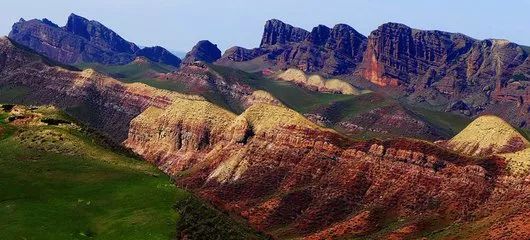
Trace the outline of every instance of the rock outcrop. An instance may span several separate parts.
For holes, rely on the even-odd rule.
[[[306,30],[300,28],[294,27],[281,21],[276,19],[273,19],[266,22],[265,25],[260,47],[273,46],[278,44],[283,45],[281,44],[295,43],[300,42],[306,39],[309,34]]]
[[[465,129],[447,142],[447,146],[459,152],[473,156],[487,155],[520,151],[530,146],[529,141],[524,137],[520,133],[501,118],[494,116],[481,116],[468,125]]]
[[[362,63],[356,71],[359,75],[378,86],[393,90],[399,94],[406,97],[413,102],[426,102],[433,105],[445,105],[448,111],[453,111],[469,115],[475,115],[487,113],[506,116],[510,116],[510,121],[518,126],[525,126],[528,121],[529,116],[526,110],[530,104],[526,93],[527,83],[526,79],[530,74],[530,61],[529,54],[520,46],[509,41],[492,39],[484,40],[476,40],[461,34],[438,31],[429,31],[413,29],[402,24],[388,23],[381,26],[370,34]]]
[[[472,156],[480,156],[497,155],[506,158],[507,170],[513,174],[526,174],[530,168],[530,142],[518,131],[501,118],[494,116],[481,116],[476,119],[458,134],[448,141],[439,143],[442,145],[458,152]]]
[[[183,61],[185,63],[193,63],[197,61],[200,61],[208,63],[212,63],[216,61],[220,58],[221,58],[221,52],[216,45],[207,40],[203,40],[201,41],[200,41],[193,47],[191,51],[186,54],[186,56]]]
[[[277,75],[277,79],[287,81],[293,82],[303,87],[318,91],[320,92],[337,93],[349,95],[360,95],[361,91],[353,86],[347,82],[339,79],[326,79],[319,75],[314,74],[308,77],[303,71],[296,69],[289,69],[282,72]]]
[[[95,62],[105,64],[125,64],[131,62],[138,56],[143,56],[148,58],[153,61],[175,66],[180,65],[180,59],[161,47],[157,47],[141,49],[135,44],[127,41],[113,31],[97,21],[91,21],[71,13],[68,19],[66,26],[61,27],[46,19],[40,20],[35,19],[27,21],[23,19],[14,24],[9,36],[12,40],[29,48],[47,57],[65,64],[75,64],[85,62]]]
[[[276,70],[284,70],[288,68],[296,68],[308,72],[318,72],[329,75],[335,75],[344,74],[352,72],[361,61],[363,52],[366,47],[366,37],[356,31],[352,28],[344,24],[338,24],[332,29],[321,25],[316,27],[310,32],[284,23],[278,20],[273,19],[266,22],[260,47],[255,49],[246,49],[239,47],[235,47],[226,51],[223,56],[218,62],[219,64],[233,66],[244,66],[246,61],[250,61],[258,58],[262,66],[270,66]]]
[[[452,212],[464,213],[473,211],[492,194],[498,164],[495,159],[485,159],[480,163],[427,143],[403,139],[383,142],[376,141],[356,142],[341,137],[337,133],[317,126],[294,111],[281,107],[264,104],[255,104],[238,116],[219,109],[209,103],[178,102],[165,108],[150,108],[131,121],[129,137],[124,144],[160,167],[167,173],[177,176],[176,181],[223,209],[243,216],[253,226],[259,230],[272,233],[275,238],[290,236],[319,239],[354,235],[366,236],[376,229],[383,219],[407,219],[419,213],[432,216]],[[354,220],[364,216],[371,220],[366,223],[358,223]],[[277,227],[288,225],[284,232],[273,232]],[[212,118],[210,112],[220,117]]]

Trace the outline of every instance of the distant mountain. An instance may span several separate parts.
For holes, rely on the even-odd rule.
[[[354,29],[347,25],[343,24],[339,24],[332,28],[332,29],[322,25],[317,26],[310,32],[300,28],[294,27],[279,20],[274,19],[266,22],[261,42],[260,47],[253,49],[247,49],[240,47],[235,47],[228,49],[217,63],[229,66],[248,61],[256,61],[256,64],[261,64],[263,68],[268,67],[275,69],[284,69],[295,67],[306,72],[320,72],[329,75],[338,75],[353,72],[362,59],[362,55],[366,47],[367,42],[366,37],[359,33]]]
[[[186,56],[183,61],[183,62],[188,63],[192,63],[198,61],[202,61],[208,63],[212,63],[216,61],[220,58],[221,58],[221,52],[218,47],[214,44],[207,40],[202,40],[197,43],[190,52],[186,54]]]
[[[73,64],[85,62],[92,62],[106,64],[125,64],[130,62],[139,56],[144,56],[152,61],[166,64],[174,66],[178,66],[181,60],[166,49],[158,46],[154,47],[148,47],[141,49],[135,44],[127,41],[113,31],[97,21],[92,21],[74,14],[70,14],[66,26],[60,27],[56,24],[46,19],[40,20],[35,19],[27,21],[23,19],[14,24],[9,36],[13,40],[36,51],[50,58],[66,64]]]
[[[462,34],[414,29],[402,24],[388,23],[382,25],[367,37],[360,34],[352,28],[343,24],[330,28],[321,25],[316,27],[310,32],[276,20],[266,21],[260,47],[252,49],[234,47],[227,50],[217,64],[234,67],[248,71],[260,71],[265,69],[280,70],[295,68],[311,73],[319,73],[325,75],[338,75],[355,80],[357,84],[390,94],[414,104],[421,104],[439,110],[450,111],[469,116],[484,114],[508,115],[511,123],[521,127],[527,127],[530,121],[530,96],[526,93],[530,87],[530,49],[505,40],[490,39],[477,40]]]

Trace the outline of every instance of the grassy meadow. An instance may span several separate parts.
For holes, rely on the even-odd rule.
[[[68,124],[72,119],[51,107],[39,107],[14,115],[0,109],[0,217],[0,239],[172,239],[181,234],[203,237],[207,239],[221,239],[226,234],[225,229],[232,233],[229,239],[257,239],[257,235],[242,224],[233,222],[229,217],[202,202],[186,191],[175,186],[170,179],[156,168],[125,151],[112,151],[110,147],[100,145],[102,141],[76,124]],[[197,221],[204,215],[212,216],[210,220]],[[44,124],[43,122],[62,123],[58,125]]]

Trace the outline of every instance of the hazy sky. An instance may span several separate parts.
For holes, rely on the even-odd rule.
[[[172,50],[188,51],[198,40],[207,39],[218,44],[222,50],[235,45],[247,47],[255,47],[259,44],[265,20],[276,18],[286,22],[309,30],[314,26],[321,24],[332,26],[338,23],[346,23],[366,35],[383,23],[388,22],[400,22],[419,29],[434,29],[455,32],[460,32],[479,39],[490,38],[503,38],[525,45],[530,45],[530,0],[483,0],[479,1],[463,0],[441,0],[437,1],[417,0],[312,0],[299,1],[279,0],[103,0],[54,0],[38,1],[11,0],[3,2],[0,11],[0,30],[2,35],[7,35],[13,23],[21,17],[28,19],[46,17],[61,26],[65,25],[68,15],[73,12],[87,18],[99,21],[114,30],[127,40],[146,46],[160,45]]]

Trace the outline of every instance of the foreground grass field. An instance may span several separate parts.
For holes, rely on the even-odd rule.
[[[101,146],[98,139],[75,124],[70,124],[71,119],[50,107],[42,107],[36,109],[7,112],[0,108],[0,217],[0,239],[172,239],[183,234],[192,236],[207,237],[202,239],[249,239],[258,238],[250,230],[200,201],[187,192],[174,186],[169,178],[152,166],[123,152],[113,152],[107,147]],[[211,217],[200,222],[202,215]]]

